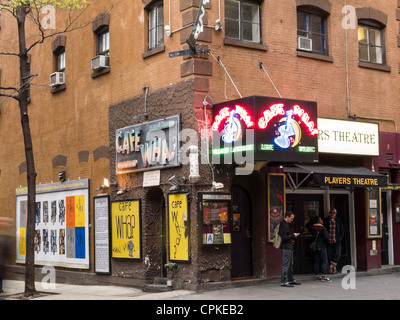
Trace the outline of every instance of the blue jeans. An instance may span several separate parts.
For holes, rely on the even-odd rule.
[[[327,253],[329,262],[334,264],[336,266],[340,259],[341,255],[341,241],[337,241],[336,243],[331,243],[327,244]]]
[[[281,249],[282,255],[282,261],[281,280],[281,284],[284,284],[288,282],[292,282],[294,281],[293,274],[293,250],[287,250]]]
[[[325,247],[315,251],[314,254],[314,265],[315,275],[318,276],[319,274],[326,275],[327,271],[327,266],[328,260],[327,255],[327,251]]]

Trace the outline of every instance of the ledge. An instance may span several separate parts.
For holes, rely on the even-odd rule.
[[[66,90],[66,84],[62,84],[62,85],[52,87],[51,92],[53,94]]]
[[[147,51],[142,54],[142,58],[145,59],[152,56],[165,51],[165,45],[161,45],[161,46],[155,48]]]
[[[297,50],[297,56],[300,57],[312,59],[333,63],[334,61],[334,59],[330,56],[309,52],[308,52]]]
[[[224,39],[224,45],[227,45],[241,47],[246,48],[259,50],[266,51],[268,50],[268,46],[262,43],[258,43],[243,41],[236,40],[225,38]]]
[[[375,70],[386,72],[391,72],[391,67],[387,66],[388,65],[374,64],[376,63],[363,62],[359,61],[359,67]]]

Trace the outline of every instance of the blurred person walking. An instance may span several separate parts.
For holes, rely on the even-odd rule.
[[[6,270],[6,266],[8,262],[9,258],[9,254],[11,242],[10,236],[9,229],[11,225],[11,219],[3,217],[0,217],[0,293],[4,292],[3,291],[2,285]]]

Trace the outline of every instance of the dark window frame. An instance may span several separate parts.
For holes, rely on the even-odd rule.
[[[66,62],[66,54],[65,47],[63,46],[59,46],[54,52],[55,64],[54,68],[55,72],[65,72]],[[61,58],[63,62],[62,66],[60,63],[59,65],[60,58]]]
[[[239,2],[239,15],[238,19],[230,18],[232,17],[227,17],[227,6],[225,0],[225,39],[236,41],[240,41],[248,43],[258,44],[262,44],[262,1],[240,0],[232,0],[238,2]],[[253,23],[253,21],[249,21],[245,20],[244,16],[244,12],[243,8],[244,4],[254,5],[258,7],[258,23]],[[244,29],[243,27],[245,23],[249,23],[258,25],[258,35],[257,35],[259,39],[255,39],[252,34],[252,40],[245,39],[244,33]],[[236,23],[240,26],[238,27],[239,37],[235,37],[233,36],[227,35],[227,30],[229,30],[229,21]]]
[[[311,8],[307,7],[303,8],[298,6],[297,11],[297,39],[302,36],[300,33],[308,35],[306,37],[313,40],[313,46],[311,51],[303,50],[299,48],[297,43],[297,50],[299,51],[326,56],[329,56],[329,52],[328,19],[329,15],[321,10]],[[325,32],[318,32],[313,30],[311,22],[313,18],[321,19],[321,23],[322,27],[321,28]],[[323,46],[322,50],[316,50],[314,46],[314,37],[322,37],[325,39],[321,42]],[[299,29],[299,18],[300,14],[306,15],[306,30],[302,29]]]
[[[110,54],[110,37],[109,26],[107,25],[103,25],[102,27],[97,30],[96,31],[96,54],[98,55],[102,55],[109,56]],[[106,47],[104,49],[103,46],[104,43],[106,43]],[[106,40],[105,42],[103,41]]]
[[[150,51],[164,46],[164,21],[165,23],[164,14],[164,5],[163,0],[159,0],[150,5],[146,10],[147,12],[147,50]],[[155,18],[155,25],[151,25],[153,14]],[[160,13],[162,13],[162,22],[159,21]],[[155,33],[152,35],[153,31]],[[154,38],[154,43],[153,41]]]
[[[358,22],[358,30],[363,27],[367,32],[367,43],[361,43],[358,37],[359,59],[359,63],[365,63],[374,65],[379,66],[387,66],[386,55],[385,30],[385,26],[378,22],[373,20],[359,19]],[[381,56],[382,62],[376,62],[372,61],[372,48],[376,47],[381,48]],[[373,44],[370,40],[372,31],[378,31],[380,39],[381,45],[377,45]],[[360,45],[367,49],[367,55],[368,55],[367,59],[362,59],[360,56]]]

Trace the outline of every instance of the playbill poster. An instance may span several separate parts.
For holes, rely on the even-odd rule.
[[[36,198],[34,244],[35,254],[35,263],[41,265],[64,266],[62,267],[89,269],[89,179],[84,179],[36,186],[37,193]],[[27,187],[21,187],[16,189],[16,263],[25,263],[26,249],[27,207]]]

